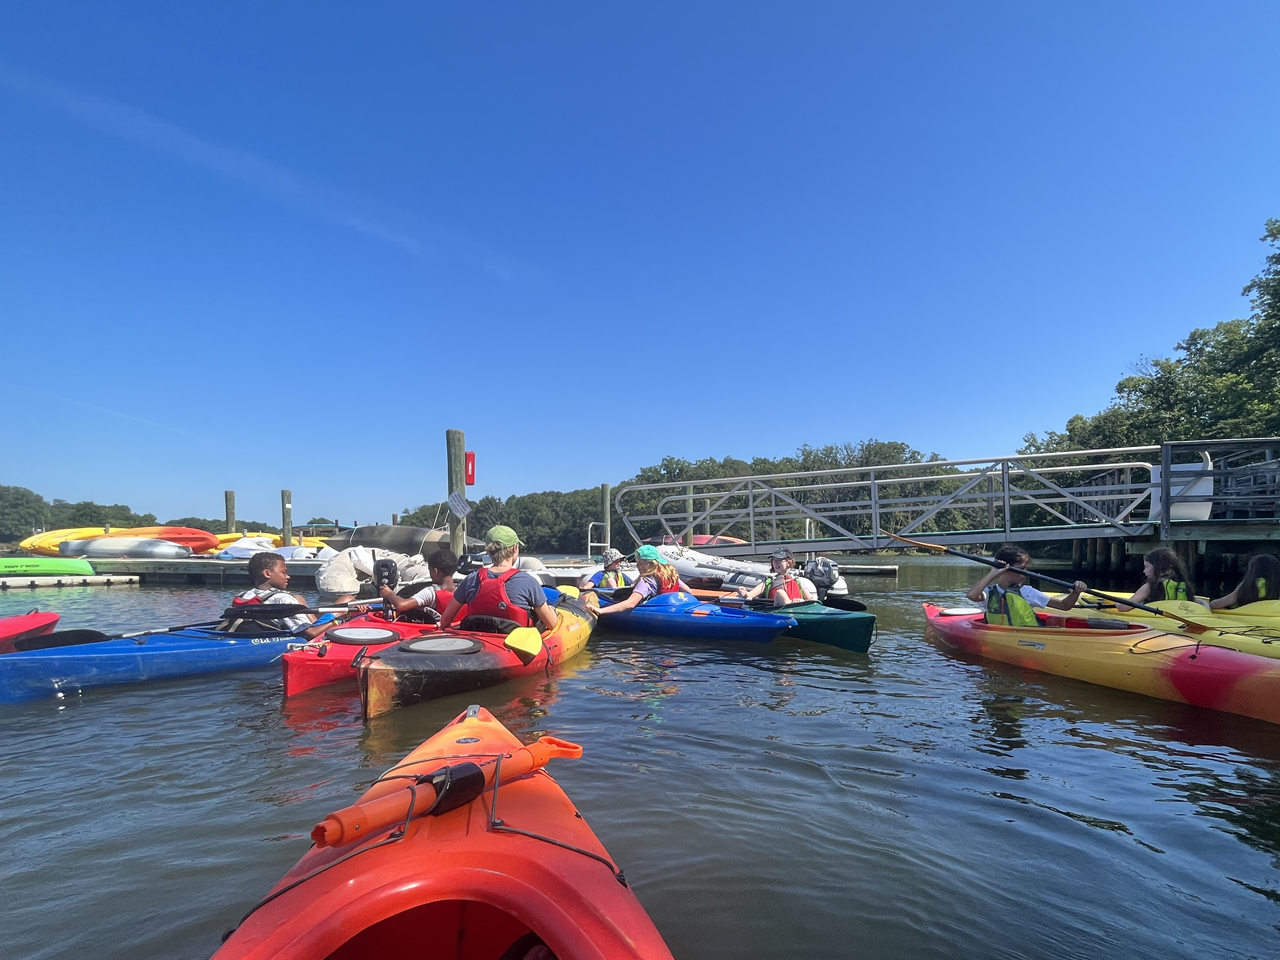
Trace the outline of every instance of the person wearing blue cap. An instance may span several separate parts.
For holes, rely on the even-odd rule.
[[[626,599],[606,607],[600,607],[589,598],[585,601],[587,606],[599,615],[623,612],[633,609],[641,603],[653,596],[681,591],[689,591],[689,587],[681,581],[676,571],[654,546],[644,545],[637,550],[635,555],[639,577]]]

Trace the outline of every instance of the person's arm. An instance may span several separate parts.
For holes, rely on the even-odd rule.
[[[1089,588],[1086,582],[1076,580],[1072,592],[1064,596],[1052,599],[1047,604],[1048,607],[1063,610],[1069,610],[1073,608],[1082,593]]]
[[[817,601],[819,597],[816,587],[809,579],[802,577],[797,579],[801,587],[802,598],[807,601]]]
[[[647,598],[634,592],[624,600],[606,607],[598,607],[590,608],[598,615],[603,615],[613,613],[622,612],[633,609]]]
[[[980,603],[984,602],[986,598],[985,591],[988,586],[992,584],[1003,571],[1005,567],[1001,567],[993,568],[980,580],[971,587],[966,595],[967,599],[976,603]]]
[[[749,589],[739,586],[737,590],[738,595],[744,599],[752,599],[758,596],[764,591],[766,582],[767,581],[763,580]]]
[[[1149,585],[1145,582],[1131,595],[1130,600],[1138,603],[1142,603],[1146,601],[1149,593]],[[1120,602],[1116,602],[1116,608],[1118,612],[1126,612],[1134,608],[1126,605]]]
[[[453,619],[461,609],[464,604],[459,602],[455,593],[441,616],[440,625],[441,630],[447,629],[452,623]]]
[[[553,607],[548,603],[544,603],[535,609],[535,614],[542,623],[545,630],[550,630],[555,628],[559,621],[559,616]]]
[[[341,625],[353,616],[358,614],[354,611],[346,616],[339,616],[325,622],[312,625],[298,635],[307,640],[313,640],[320,636],[330,629]]]
[[[1227,595],[1209,602],[1210,609],[1216,609],[1231,608],[1237,605],[1237,599],[1238,587]]]
[[[427,588],[410,598],[399,597],[390,587],[384,585],[379,592],[384,604],[388,604],[398,612],[404,612],[415,609],[421,606],[425,606],[428,604],[420,599]]]

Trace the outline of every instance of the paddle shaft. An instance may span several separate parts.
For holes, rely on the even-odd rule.
[[[1076,583],[1055,578],[1041,573],[1016,567],[997,561],[934,544],[914,540],[885,532],[888,536],[919,547],[949,554],[995,568],[1039,579],[1074,590]],[[1086,588],[1083,592],[1120,604],[1147,612],[1172,618],[1184,624],[1193,625],[1195,621],[1188,620],[1166,611],[1134,601],[1115,597],[1105,593]]]

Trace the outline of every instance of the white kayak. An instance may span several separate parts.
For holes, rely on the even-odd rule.
[[[128,558],[147,559],[179,559],[191,557],[193,552],[189,547],[163,540],[131,537],[104,537],[86,540],[67,540],[59,543],[60,555],[102,559]]]
[[[741,586],[751,588],[771,575],[771,567],[766,563],[746,561],[706,554],[693,549],[677,545],[659,545],[656,549],[672,564],[683,579],[691,577],[709,577],[721,579],[726,589]],[[827,593],[832,596],[847,596],[848,589],[843,577],[837,577]]]

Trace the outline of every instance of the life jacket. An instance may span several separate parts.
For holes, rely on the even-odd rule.
[[[433,608],[442,613],[446,609],[453,598],[455,592],[443,590],[438,587],[435,590]]]
[[[1155,599],[1172,600],[1189,600],[1189,591],[1186,583],[1182,581],[1175,581],[1171,579],[1164,579],[1157,582]],[[1158,595],[1163,591],[1163,596]]]
[[[1268,587],[1266,578],[1260,577],[1256,579],[1255,584],[1259,600],[1269,599],[1267,587]]]
[[[1041,626],[1032,606],[1021,595],[1019,587],[1013,587],[1003,591],[993,584],[987,591],[986,615],[985,619],[988,624],[1016,626]]]
[[[284,592],[275,588],[252,588],[237,596],[232,601],[232,606],[234,607],[258,604],[263,604],[265,597]]]
[[[783,589],[789,602],[798,602],[804,599],[800,583],[793,577],[785,577],[780,579],[775,586],[775,580],[772,576],[765,580],[764,597],[769,600],[773,599],[774,592],[779,589]]]
[[[218,627],[232,633],[243,630],[258,631],[273,629],[280,630],[289,629],[284,618],[246,620],[233,618],[224,621]],[[233,598],[231,604],[232,608],[264,604],[267,597],[288,592],[271,587],[269,588],[252,588]],[[291,596],[289,602],[294,602]]]
[[[521,572],[518,568],[513,568],[495,577],[489,575],[489,571],[482,569],[477,572],[477,591],[468,604],[468,616],[488,616],[509,620],[522,627],[531,626],[534,621],[530,612],[514,604],[506,592],[505,585],[512,577]]]
[[[630,585],[625,574],[621,570],[613,571],[607,571],[603,570],[598,574],[599,578],[596,582],[597,586],[606,589],[618,588]]]

